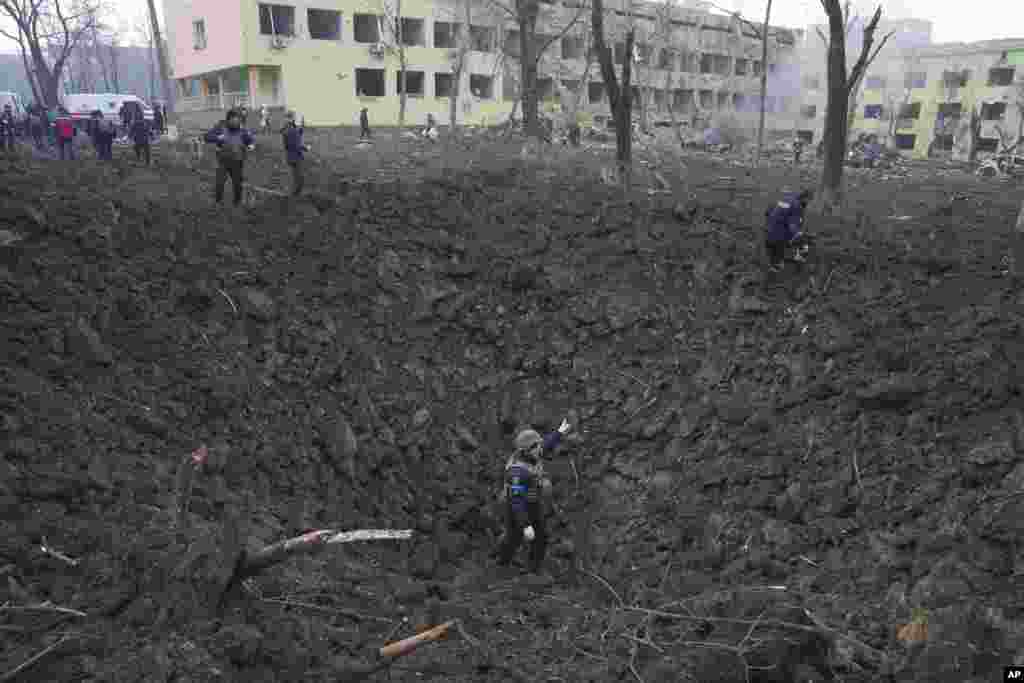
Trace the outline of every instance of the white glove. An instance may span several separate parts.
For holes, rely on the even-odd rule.
[[[532,526],[526,526],[523,533],[524,537],[527,542],[532,542],[535,537],[535,532]]]
[[[564,436],[571,430],[571,427],[567,420],[564,419],[558,429],[558,432]]]

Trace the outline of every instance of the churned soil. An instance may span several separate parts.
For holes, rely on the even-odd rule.
[[[259,189],[238,209],[211,206],[210,155],[192,170],[182,147],[162,146],[152,170],[127,161],[0,159],[0,407],[0,676],[4,681],[357,681],[380,646],[446,620],[458,620],[446,638],[399,660],[377,679],[465,681],[991,681],[1010,663],[1024,664],[1023,256],[1012,227],[1021,189],[935,166],[849,173],[846,215],[808,218],[816,243],[808,263],[768,275],[762,252],[763,211],[784,189],[813,183],[819,169],[774,163],[754,170],[734,159],[640,149],[634,193],[601,183],[607,149],[526,151],[520,141],[481,134],[437,145],[385,136],[359,148],[351,131],[311,131],[310,194],[298,201]],[[536,577],[494,566],[502,525],[494,501],[513,429],[525,424],[551,429],[568,414],[578,429],[548,464],[555,483],[547,572]],[[238,554],[314,529],[414,529],[413,540],[352,544],[278,563],[226,595]],[[289,178],[275,138],[262,138],[247,175],[260,188],[287,193]],[[182,463],[203,444],[209,455],[195,470],[183,525],[176,525]]]

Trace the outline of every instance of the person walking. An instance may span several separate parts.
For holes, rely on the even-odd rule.
[[[232,182],[234,206],[240,206],[243,195],[243,187],[244,165],[248,151],[254,150],[254,140],[250,132],[241,127],[241,114],[236,110],[229,111],[223,126],[219,126],[206,133],[205,142],[218,146],[217,156],[218,164],[214,187],[216,204],[222,203],[226,183],[229,176]]]
[[[134,144],[134,149],[137,161],[144,161],[146,166],[151,165],[151,127],[148,121],[142,116],[137,116],[132,120],[130,131],[131,137]]]
[[[292,170],[293,180],[293,196],[300,196],[304,185],[304,153],[310,149],[303,141],[304,127],[296,124],[296,116],[294,110],[286,113],[286,122],[281,131],[286,155],[286,161]]]
[[[159,133],[164,133],[165,129],[164,114],[161,105],[154,105],[154,130]]]
[[[368,118],[368,109],[364,107],[360,112],[360,139],[368,139],[372,137]]]
[[[74,125],[73,119],[65,109],[61,108],[59,115],[55,119],[55,124],[54,124],[59,153],[60,160],[74,160],[76,156],[74,140],[77,134],[77,130]]]

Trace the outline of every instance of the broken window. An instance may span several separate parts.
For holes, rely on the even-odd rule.
[[[676,61],[674,52],[669,48],[662,48],[659,53],[658,57],[657,66],[658,69],[669,70],[676,70],[675,63]]]
[[[814,134],[812,130],[798,130],[797,133],[797,137],[803,142],[808,145],[812,143],[814,138]]]
[[[597,82],[590,82],[588,85],[588,100],[590,104],[600,104],[604,98],[604,88],[603,83]]]
[[[934,148],[940,151],[952,151],[953,148],[954,138],[952,134],[940,134],[935,136],[934,141]]]
[[[814,119],[816,116],[816,105],[807,105],[801,107],[800,113],[802,118],[809,119]]]
[[[341,36],[341,16],[340,12],[331,10],[311,9],[307,9],[307,21],[310,38],[314,40],[339,40]]]
[[[894,144],[896,149],[901,150],[913,150],[916,143],[916,134],[896,134],[894,137]]]
[[[536,87],[538,99],[542,101],[548,100],[554,97],[554,83],[552,78],[548,77],[540,77],[542,78],[537,78]]]
[[[735,75],[740,76],[747,75],[748,65],[748,60],[743,58],[737,58],[735,61]]]
[[[201,50],[207,48],[207,43],[204,20],[193,21],[193,41],[195,50]]]
[[[381,41],[379,18],[377,15],[365,14],[353,14],[354,30],[354,40],[358,43],[380,43]]]
[[[957,102],[955,103],[940,103],[938,111],[938,116],[947,119],[955,118],[956,119],[960,118],[962,114],[962,103]]]
[[[916,89],[925,88],[927,81],[927,74],[924,72],[912,72],[905,75],[904,88],[911,89]]]
[[[264,35],[276,35],[293,36],[295,32],[295,7],[287,5],[259,4],[260,32]]]
[[[699,69],[701,74],[709,74],[713,72],[713,68],[714,64],[713,55],[707,54],[703,54],[700,59],[700,65]]]
[[[470,25],[470,49],[474,51],[487,53],[494,52],[496,43],[496,29],[493,27]]]
[[[917,102],[918,103],[907,104],[901,105],[899,112],[898,118],[903,119],[919,119],[921,108],[921,103]]]
[[[493,99],[493,79],[490,75],[471,74],[469,81],[470,92],[476,97],[482,99]]]
[[[419,96],[424,95],[424,71],[407,71],[405,74],[405,84],[408,95]],[[397,73],[397,93],[402,94],[402,77],[403,73],[400,69]]]
[[[503,50],[505,55],[513,57],[520,57],[520,32],[516,30],[510,30],[505,33],[505,38]]]
[[[664,90],[653,90],[653,102],[656,109],[661,110],[665,109],[667,105],[667,92]]]
[[[399,20],[396,19],[395,29],[396,34],[400,36],[402,45],[407,46],[425,46],[425,24],[424,19],[403,17]]]
[[[883,105],[879,104],[873,104],[871,105],[865,105],[864,110],[864,119],[881,119],[883,115]]]
[[[998,150],[999,142],[999,138],[983,138],[979,137],[976,146],[976,151],[981,152],[995,152]]]
[[[384,69],[370,69],[359,68],[355,69],[356,96],[375,97],[382,97],[386,95],[385,77],[385,73]]]
[[[447,22],[435,21],[433,26],[434,40],[433,44],[434,48],[454,49],[458,47],[459,36],[461,29],[461,25],[457,23]]]
[[[998,87],[1011,85],[1014,79],[1015,67],[1007,68],[993,68],[989,70],[989,76],[988,85]]]
[[[816,90],[820,89],[820,77],[814,76],[805,76],[802,80],[802,85],[804,89],[809,90]]]
[[[562,59],[581,59],[585,57],[586,51],[586,43],[583,37],[576,36],[568,36],[563,38],[561,42],[562,54]]]
[[[997,102],[995,103],[983,103],[981,109],[981,118],[984,120],[1001,120],[1004,118],[1007,106],[1005,102]]]
[[[755,60],[752,64],[753,64],[752,75],[755,76],[760,76],[761,72],[762,64],[759,60]]]
[[[726,55],[714,55],[713,60],[713,69],[715,74],[726,76],[730,74],[733,68],[730,57]]]
[[[877,90],[884,89],[886,85],[886,78],[879,76],[868,76],[865,81],[865,88],[868,90]]]
[[[690,89],[673,90],[673,108],[684,113],[689,113],[693,111],[695,107],[694,91]]]
[[[561,82],[561,87],[571,95],[574,96],[578,92],[580,87],[581,81],[577,80],[565,80],[564,78]]]
[[[944,71],[942,76],[943,80],[943,85],[948,88],[953,88],[966,87],[969,73],[966,69],[962,71]]]
[[[739,93],[733,94],[733,108],[738,111],[743,111],[746,105],[746,99],[744,95]]]
[[[701,90],[699,93],[699,97],[700,107],[703,109],[710,109],[714,107],[714,93],[710,90]]]
[[[435,97],[440,98],[449,98],[454,94],[454,76],[450,73],[435,73],[434,77],[435,83]]]

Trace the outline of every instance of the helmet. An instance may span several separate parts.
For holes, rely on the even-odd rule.
[[[543,444],[543,440],[539,433],[532,429],[527,429],[519,432],[516,437],[514,443],[517,454],[529,455],[535,458],[539,457]]]

